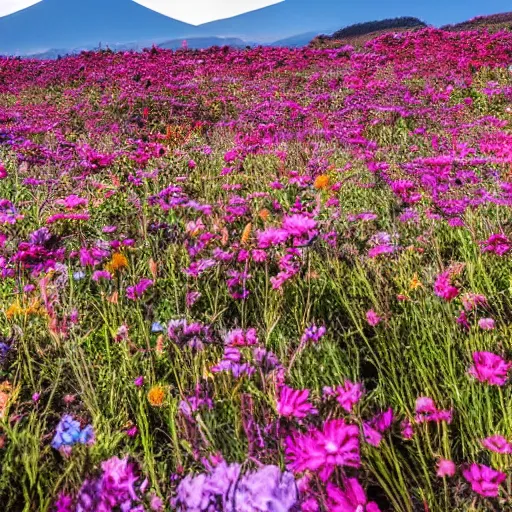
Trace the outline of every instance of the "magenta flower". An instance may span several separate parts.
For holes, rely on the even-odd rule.
[[[401,433],[403,438],[407,440],[411,440],[414,435],[414,432],[410,420],[407,419],[402,421],[400,426],[401,428]]]
[[[135,378],[134,381],[135,386],[140,387],[144,385],[144,378],[143,376],[139,376]]]
[[[490,252],[500,256],[502,256],[507,253],[512,249],[512,242],[503,234],[493,234],[485,241],[481,243],[483,253]]]
[[[186,294],[186,306],[189,308],[201,297],[201,293],[196,291],[193,291]]]
[[[127,287],[126,291],[126,295],[128,299],[132,300],[136,300],[142,296],[149,287],[153,285],[153,281],[149,279],[144,278],[139,281],[136,285]]]
[[[454,476],[454,475],[456,471],[456,467],[454,463],[450,460],[442,459],[440,459],[437,466],[437,470],[436,475],[441,478]]]
[[[353,383],[349,380],[345,380],[344,384],[336,387],[333,391],[336,395],[336,399],[341,406],[346,412],[351,413],[353,409],[354,405],[358,403],[363,394],[362,387],[361,383]]]
[[[382,318],[378,316],[376,312],[372,309],[371,309],[366,312],[366,319],[369,325],[373,327],[377,325],[381,322]]]
[[[63,206],[67,209],[74,209],[81,206],[87,206],[88,202],[88,199],[79,197],[79,196],[73,194],[66,197],[65,199],[57,200],[56,203]]]
[[[441,410],[437,408],[431,397],[419,397],[416,401],[416,407],[415,409],[416,413],[415,420],[417,423],[430,422],[439,422],[444,421],[451,424],[452,418],[452,410]]]
[[[321,479],[326,482],[336,466],[360,467],[359,440],[359,428],[355,425],[347,424],[344,420],[334,419],[324,423],[322,431],[314,429],[305,434],[297,433],[292,437],[288,436],[285,442],[288,465],[294,472],[313,471],[318,472]]]
[[[503,436],[499,435],[494,435],[486,438],[481,441],[482,446],[487,449],[496,453],[505,454],[512,453],[512,446]]]
[[[512,365],[496,354],[489,352],[473,352],[473,359],[474,365],[469,369],[468,373],[481,382],[487,382],[488,384],[502,386],[505,384],[508,378],[508,373]]]
[[[278,228],[270,227],[264,231],[260,231],[257,235],[258,242],[258,246],[260,249],[264,249],[278,245],[283,243],[289,238],[289,234],[286,230]]]
[[[316,225],[316,221],[313,219],[304,215],[298,214],[294,214],[284,218],[282,226],[285,231],[291,236],[298,238],[305,238],[312,236],[315,232]]]
[[[449,272],[443,272],[438,276],[434,285],[434,290],[437,295],[442,298],[448,302],[452,300],[458,295],[459,291],[456,287],[451,284],[451,276]]]
[[[366,494],[359,482],[356,478],[346,478],[344,481],[344,491],[338,488],[329,482],[327,485],[327,491],[328,501],[327,505],[329,512],[380,512],[378,505],[373,502],[368,502]]]
[[[96,282],[97,282],[103,279],[104,280],[110,280],[112,279],[112,275],[108,271],[102,270],[98,270],[93,272],[92,276],[92,280]]]
[[[366,442],[371,445],[377,447],[379,446],[382,439],[382,434],[377,430],[368,422],[363,422],[363,431],[364,437]]]
[[[499,486],[506,478],[506,474],[491,468],[482,464],[473,463],[469,468],[463,471],[463,476],[471,485],[473,491],[485,497],[497,497],[499,493]]]
[[[277,411],[280,416],[287,417],[293,417],[299,419],[306,417],[309,414],[316,414],[317,410],[308,402],[309,390],[295,390],[283,384],[280,391],[280,395],[277,404]]]

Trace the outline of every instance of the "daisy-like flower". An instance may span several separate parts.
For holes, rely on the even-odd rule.
[[[160,385],[155,385],[150,388],[147,395],[148,401],[153,407],[159,407],[163,406],[166,396],[166,391],[164,387]]]
[[[309,390],[295,390],[285,385],[281,387],[279,398],[277,402],[277,411],[280,416],[287,417],[293,417],[299,419],[305,418],[308,414],[316,414],[317,410],[308,402],[309,394]]]

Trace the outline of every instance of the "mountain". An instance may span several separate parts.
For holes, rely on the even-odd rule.
[[[168,18],[129,0],[43,0],[43,1],[19,12],[0,18],[0,53],[9,54],[20,54],[35,53],[53,48],[70,48],[93,45],[131,41],[158,41],[192,36],[198,29],[190,25]],[[76,28],[78,19],[81,28]]]
[[[298,47],[307,46],[312,39],[319,35],[317,30],[313,32],[308,32],[300,34],[295,35],[290,37],[278,40],[271,43],[271,46],[284,47]]]
[[[332,8],[332,0],[289,0],[231,18],[208,23],[197,27],[171,19],[130,0],[42,0],[41,2],[19,12],[0,18],[0,54],[13,55],[24,55],[45,52],[53,48],[97,47],[99,43],[110,46],[135,40],[145,46],[170,40],[204,37],[231,37],[269,43],[277,39],[315,30],[319,33],[326,30],[333,20],[325,14]]]
[[[206,37],[199,37],[195,38],[186,39],[187,47],[191,49],[205,49],[214,46],[229,46],[233,48],[243,48],[250,44],[239,38]],[[177,50],[182,47],[183,39],[176,39],[163,42],[158,45],[160,48]]]

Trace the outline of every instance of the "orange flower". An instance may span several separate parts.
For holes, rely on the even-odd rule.
[[[156,352],[160,354],[163,353],[164,349],[164,336],[161,334],[160,334],[157,339],[155,348]]]
[[[242,233],[241,240],[241,245],[245,245],[248,241],[250,237],[252,230],[252,223],[249,222],[245,227]]]
[[[159,385],[154,385],[149,391],[147,395],[148,400],[150,404],[154,407],[160,407],[163,405],[166,395],[165,389]]]
[[[113,304],[118,304],[118,298],[119,296],[118,291],[114,291],[111,296],[108,297],[108,302],[112,303]]]
[[[416,273],[414,274],[409,286],[410,290],[415,290],[418,288],[423,286],[420,280],[419,281],[418,276]]]
[[[270,211],[268,209],[264,208],[262,209],[261,209],[258,215],[265,223],[270,215]]]
[[[128,267],[128,261],[126,257],[121,253],[114,253],[111,258],[111,259],[105,266],[106,270],[112,273],[122,270]]]
[[[158,264],[151,258],[149,261],[149,268],[152,276],[155,281],[157,279],[158,269]]]
[[[318,190],[324,190],[328,188],[330,179],[328,175],[320,175],[318,176],[317,176],[314,182],[314,188]]]
[[[11,396],[12,387],[8,381],[4,381],[3,383],[0,383],[0,420],[4,416],[7,406]]]

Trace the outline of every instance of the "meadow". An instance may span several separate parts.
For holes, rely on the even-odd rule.
[[[363,47],[160,50],[155,48],[139,53],[89,52],[51,62],[5,58],[0,60],[0,501],[5,512],[209,511],[256,512],[416,512],[512,510],[512,220],[512,32],[448,32],[429,28],[414,32],[382,35]]]

